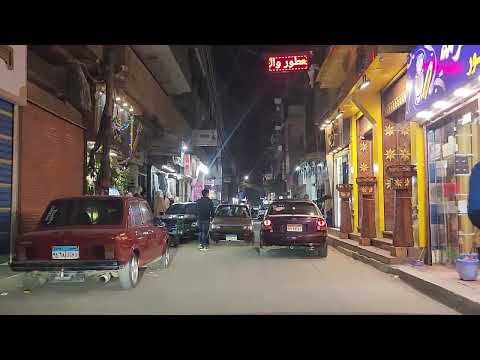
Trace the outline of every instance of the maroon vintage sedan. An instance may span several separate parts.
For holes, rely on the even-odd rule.
[[[326,257],[328,252],[327,239],[327,223],[316,204],[311,201],[305,200],[286,200],[273,202],[268,209],[261,226],[260,235],[260,252],[262,253],[269,247],[305,247],[316,251],[320,257]]]
[[[86,276],[93,275],[107,281],[112,277],[118,277],[122,288],[127,289],[135,287],[140,280],[139,269],[159,260],[164,268],[169,265],[169,236],[165,227],[154,224],[154,219],[148,204],[145,200],[133,197],[93,196],[55,199],[48,206],[36,230],[25,234],[16,241],[14,255],[10,267],[15,271],[40,271],[47,272],[51,281],[85,281]]]

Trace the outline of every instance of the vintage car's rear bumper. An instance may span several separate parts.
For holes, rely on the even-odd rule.
[[[210,230],[210,235],[212,240],[217,241],[224,240],[226,239],[226,235],[237,235],[237,239],[239,240],[248,241],[252,241],[254,238],[254,232],[250,230],[236,231]]]
[[[118,270],[121,265],[118,260],[104,260],[82,261],[78,260],[60,261],[53,261],[49,260],[43,261],[37,261],[33,260],[31,261],[13,261],[9,264],[11,269],[14,271],[59,271],[63,269],[65,271],[91,271],[114,270]]]
[[[261,230],[260,234],[260,238],[263,246],[323,246],[327,240],[327,232],[311,233],[275,233]]]

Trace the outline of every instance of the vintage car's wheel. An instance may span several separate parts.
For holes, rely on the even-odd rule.
[[[124,267],[119,270],[119,276],[120,284],[123,289],[130,289],[136,287],[139,281],[139,270],[138,255],[133,254],[128,263]]]
[[[317,252],[318,256],[322,258],[326,258],[328,254],[328,246],[326,240],[324,244],[324,245],[318,248],[317,247]]]
[[[167,269],[170,263],[170,257],[169,246],[167,246],[164,255],[162,257],[161,264],[162,268]]]

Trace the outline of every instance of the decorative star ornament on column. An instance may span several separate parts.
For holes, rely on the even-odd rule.
[[[360,167],[360,171],[363,172],[367,172],[369,168],[367,164],[365,163],[361,163],[359,169]]]
[[[402,179],[398,178],[397,177],[394,181],[394,185],[397,187],[401,187],[403,186]]]
[[[388,136],[392,136],[394,133],[394,126],[390,124],[389,124],[385,126],[385,135]]]
[[[404,148],[402,149],[400,149],[399,153],[400,159],[404,161],[408,161],[410,158],[410,154],[408,150],[409,149]]]
[[[365,141],[364,141],[360,143],[360,149],[363,153],[364,152],[368,150],[368,143]]]
[[[385,184],[387,189],[392,189],[393,183],[393,178],[390,178],[386,180]]]
[[[396,155],[395,150],[396,149],[391,148],[389,150],[388,148],[385,154],[385,157],[387,161],[393,161]]]
[[[401,130],[401,135],[405,136],[409,136],[410,132],[409,133],[409,128],[407,125],[405,128],[404,126]]]

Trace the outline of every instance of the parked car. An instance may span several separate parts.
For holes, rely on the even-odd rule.
[[[148,204],[144,199],[133,197],[103,196],[84,196],[53,200],[47,207],[36,229],[20,237],[16,242],[14,255],[10,266],[13,271],[27,272],[34,271],[46,272],[50,281],[84,281],[87,276],[97,276],[107,282],[112,275],[119,278],[121,287],[125,289],[134,288],[140,280],[139,270],[160,259],[162,267],[168,267],[170,259],[169,252],[169,235],[164,227],[154,225],[154,219]]]
[[[327,222],[314,202],[306,200],[288,200],[284,201],[275,201],[270,206],[261,225],[260,236],[260,251],[262,255],[269,246],[295,247],[305,247],[311,250],[315,250],[320,257],[326,257],[328,252],[327,239]]]
[[[250,244],[254,244],[254,238],[253,225],[249,209],[244,205],[219,205],[216,209],[210,229],[210,236],[213,242],[217,244],[220,240],[231,241],[244,241]]]
[[[185,203],[176,203],[169,207],[164,215],[160,219],[165,225],[169,233],[172,238],[171,245],[176,247],[184,238],[191,238],[197,235],[199,231],[197,220],[196,203],[192,202],[187,202]]]

